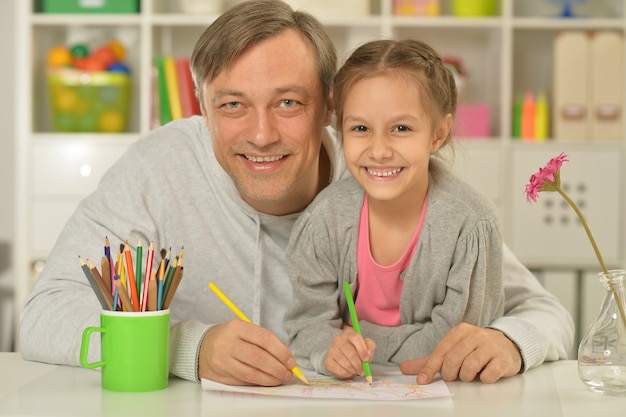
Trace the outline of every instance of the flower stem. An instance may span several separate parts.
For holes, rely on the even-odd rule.
[[[606,276],[608,284],[616,303],[624,326],[626,326],[626,314],[624,310],[623,302],[620,298],[618,293],[610,278],[609,272],[593,236],[581,211],[571,198],[564,192],[560,186],[558,186],[557,191],[568,203],[576,213],[583,226],[599,262],[603,273]]]
[[[569,205],[573,208],[582,224],[589,239],[597,258],[599,262],[603,273],[608,276],[609,274],[608,270],[593,236],[584,217],[582,213],[578,207],[564,191],[558,186],[557,190],[562,197],[567,201]]]

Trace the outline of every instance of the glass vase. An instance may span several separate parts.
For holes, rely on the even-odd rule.
[[[584,384],[593,391],[601,394],[626,396],[626,326],[624,314],[626,310],[624,281],[626,270],[611,270],[608,275],[600,273],[599,278],[606,290],[599,314],[597,318],[590,327],[581,341],[578,352],[578,366],[579,376]]]

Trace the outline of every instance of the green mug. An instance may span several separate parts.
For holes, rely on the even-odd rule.
[[[90,369],[102,367],[102,388],[113,391],[136,392],[154,391],[168,387],[169,368],[169,354],[170,310],[139,312],[126,312],[103,310],[100,315],[101,327],[88,327],[83,331],[81,344],[80,359],[81,366]],[[100,361],[89,363],[88,358],[91,337],[93,333],[101,333],[101,357]]]

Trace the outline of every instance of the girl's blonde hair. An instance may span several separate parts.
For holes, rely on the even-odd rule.
[[[443,62],[439,54],[431,47],[422,41],[410,39],[404,40],[378,40],[369,42],[357,48],[346,61],[334,78],[333,97],[337,130],[341,132],[343,119],[343,107],[346,95],[350,89],[356,82],[369,77],[380,75],[386,72],[397,72],[416,81],[423,94],[423,103],[424,109],[430,116],[431,126],[436,126],[439,120],[447,114],[455,115],[457,103],[457,91],[453,75]],[[445,139],[444,144],[449,143],[450,133]]]

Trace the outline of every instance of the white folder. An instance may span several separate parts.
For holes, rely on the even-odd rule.
[[[590,105],[591,139],[595,141],[614,141],[621,140],[623,133],[623,77],[624,71],[623,34],[615,31],[595,32],[591,37],[590,82]]]
[[[555,140],[572,141],[584,141],[589,139],[590,135],[589,92],[590,56],[590,38],[588,33],[584,31],[564,31],[556,34],[554,41],[553,104],[553,135]]]

